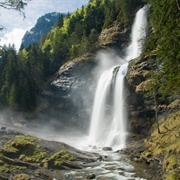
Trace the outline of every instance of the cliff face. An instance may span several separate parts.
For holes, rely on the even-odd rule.
[[[97,72],[96,68],[98,63],[96,59],[95,54],[88,54],[81,57],[71,60],[63,65],[52,79],[48,86],[42,91],[37,110],[38,116],[43,120],[47,119],[47,123],[51,119],[56,122],[56,127],[60,128],[71,127],[79,127],[87,132],[89,127],[95,91],[95,86],[97,82]],[[111,50],[115,48],[120,52],[119,49],[123,49],[123,46],[128,43],[128,39],[126,38],[130,32],[129,30],[126,30],[119,32],[121,30],[115,25],[112,27],[108,28],[103,31],[99,37],[98,42],[100,49]]]
[[[119,50],[124,48],[128,46],[127,45],[129,39],[130,33],[130,29],[123,29],[119,27],[117,26],[119,25],[114,24],[112,27],[104,29],[101,33],[99,37],[99,41],[98,42],[100,47],[103,48],[114,48],[118,50],[119,52]]]
[[[157,93],[159,92],[155,92],[151,89],[153,88],[151,84],[150,84],[153,80],[154,70],[157,65],[157,63],[156,54],[152,54],[149,56],[142,56],[136,59],[131,61],[129,65],[129,69],[127,75],[127,87],[128,101],[129,119],[130,131],[134,133],[142,134],[147,135],[150,133],[150,129],[152,125],[156,122],[156,114],[157,116],[157,120],[162,119],[160,118],[165,117],[173,112],[178,111],[179,109],[178,103],[175,102],[179,101],[177,97],[168,97],[164,99],[161,99],[160,94]],[[156,94],[154,98],[154,93]]]
[[[153,104],[146,105],[145,100],[145,96],[144,92],[138,91],[138,87],[141,83],[146,81],[148,79],[148,75],[151,69],[150,65],[146,58],[140,58],[142,57],[139,58],[131,61],[129,65],[129,69],[127,75],[127,83],[128,101],[129,121],[129,123],[130,131],[134,133],[147,135],[149,132],[151,126],[154,119],[155,114],[153,108],[152,109]]]
[[[61,13],[57,13],[53,12],[55,13],[50,13],[46,14],[43,16],[42,16],[38,19],[36,24],[33,28],[26,32],[22,40],[22,44],[21,44],[24,48],[28,48],[29,45],[35,43],[39,42],[42,35],[47,35],[48,31],[49,33],[50,31],[58,20],[60,16],[61,15],[62,15]]]
[[[42,120],[47,119],[48,122],[50,118],[51,119],[56,122],[57,128],[64,128],[68,127],[79,128],[82,130],[87,130],[88,124],[89,126],[90,113],[93,101],[93,93],[94,89],[93,84],[94,84],[93,73],[93,69],[95,66],[94,55],[86,55],[68,62],[61,67],[57,73],[55,78],[53,80],[42,92],[38,109],[38,113]]]
[[[132,160],[142,163],[148,164],[150,173],[152,175],[151,179],[160,179],[160,178],[168,180],[173,179],[175,180],[180,178],[179,175],[180,160],[179,151],[180,151],[179,144],[179,117],[180,101],[178,96],[172,97],[168,97],[163,100],[160,98],[158,92],[154,95],[154,91],[149,93],[150,88],[152,91],[152,86],[149,86],[153,76],[154,68],[156,65],[156,54],[151,53],[151,56],[142,56],[130,62],[128,71],[127,76],[127,90],[128,100],[129,122],[129,136],[127,142],[127,149],[125,150],[130,156]]]

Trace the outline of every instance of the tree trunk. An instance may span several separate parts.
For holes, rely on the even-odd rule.
[[[160,133],[161,135],[161,133],[158,120],[158,109],[156,96],[156,92],[154,92],[154,102],[155,108],[154,106],[155,114],[155,119],[157,126],[159,135]]]

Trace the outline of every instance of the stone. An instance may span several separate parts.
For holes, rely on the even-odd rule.
[[[110,147],[103,147],[102,150],[107,151],[112,151],[114,150]]]
[[[96,177],[96,175],[94,174],[89,174],[87,177],[87,179],[95,179]]]

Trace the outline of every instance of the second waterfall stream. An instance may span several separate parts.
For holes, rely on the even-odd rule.
[[[125,63],[121,64],[121,62],[117,63],[115,66],[111,67],[103,72],[99,79],[96,91],[91,120],[90,132],[89,137],[89,144],[98,147],[111,147],[115,150],[124,148],[126,143],[127,129],[127,118],[126,97],[124,87],[124,83],[126,74],[128,69],[128,62],[133,59],[138,57],[141,53],[142,46],[143,44],[143,40],[146,36],[147,15],[147,11],[150,6],[146,5],[137,12],[134,23],[132,28],[131,37],[131,42],[129,46],[125,50],[125,57],[122,58]],[[111,59],[108,60],[111,61]]]

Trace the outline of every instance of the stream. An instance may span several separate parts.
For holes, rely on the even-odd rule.
[[[133,166],[130,161],[127,157],[126,155],[120,154],[116,152],[111,152],[103,151],[99,149],[93,150],[91,149],[90,151],[92,152],[99,153],[103,160],[88,165],[90,166],[84,169],[69,171],[63,171],[65,180],[87,179],[87,175],[95,175],[95,178],[93,179],[100,180],[143,180],[143,178],[141,178],[137,177]]]

